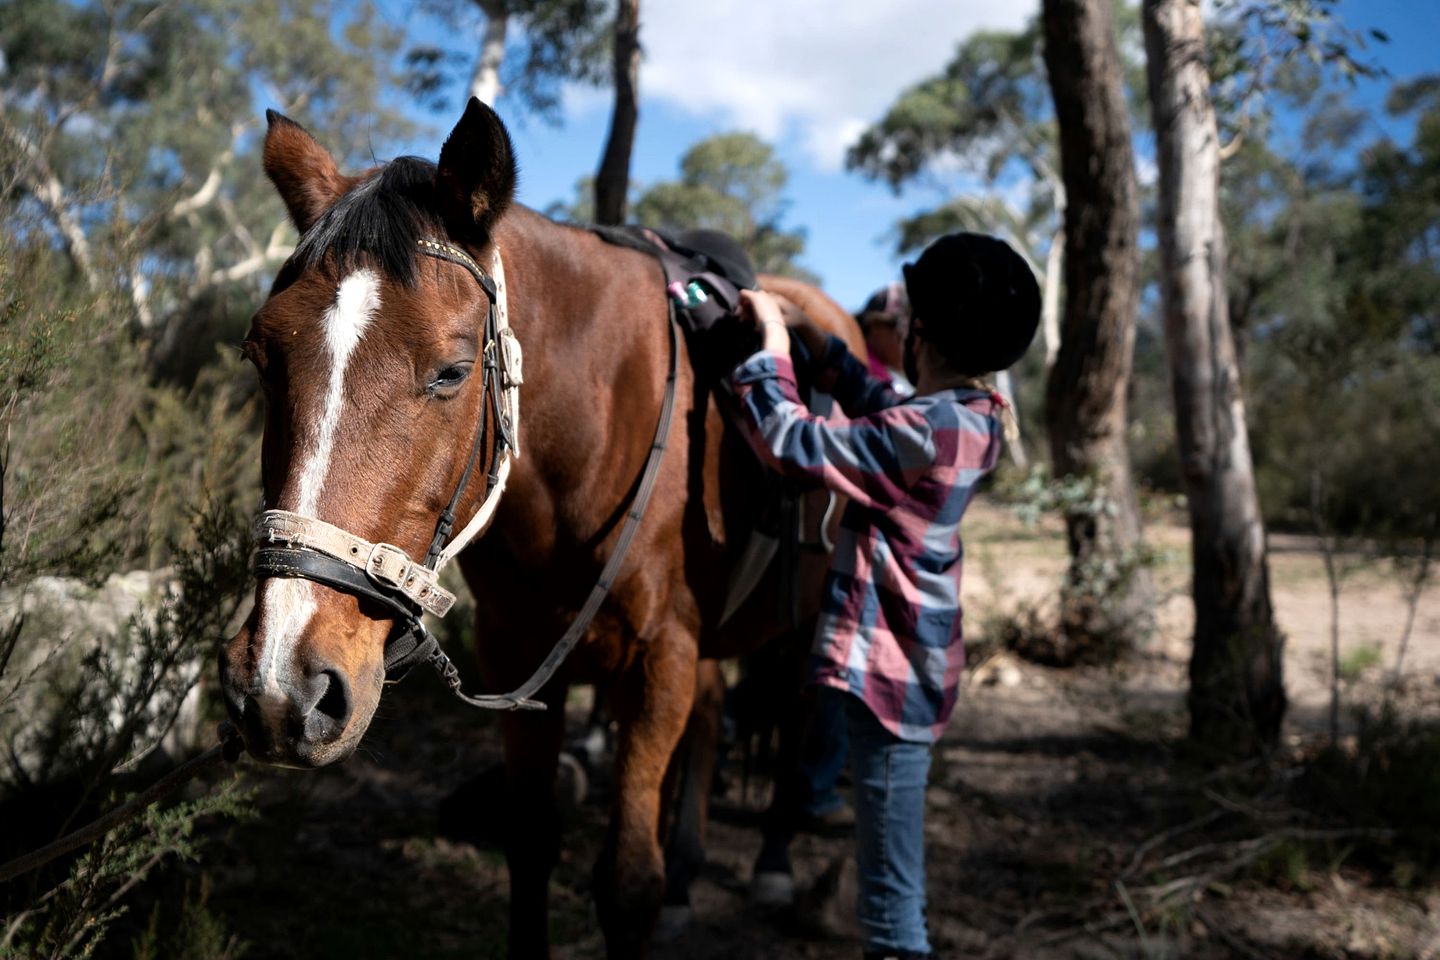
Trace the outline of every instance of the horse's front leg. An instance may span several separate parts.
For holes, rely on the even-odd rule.
[[[661,925],[670,934],[678,933],[690,919],[689,886],[705,862],[705,847],[710,795],[714,782],[724,705],[725,683],[718,661],[704,660],[697,666],[694,699],[684,736],[672,759],[670,774],[675,785],[667,784],[665,797],[673,803],[673,814],[668,818],[669,830],[666,846],[666,890]]]
[[[506,796],[505,851],[510,879],[510,915],[508,955],[512,960],[548,960],[550,955],[548,925],[548,887],[550,875],[558,860],[560,841],[560,819],[555,800],[554,784],[565,726],[565,685],[556,679],[539,695],[548,708],[543,712],[504,713],[501,718],[506,762]]]
[[[662,786],[668,764],[687,723],[694,694],[697,646],[694,635],[677,624],[668,626],[648,642],[615,689],[611,706],[620,728],[616,762],[616,791],[606,843],[595,869],[596,904],[611,960],[638,960],[648,955],[650,938],[661,905],[665,883],[665,871],[659,835]]]

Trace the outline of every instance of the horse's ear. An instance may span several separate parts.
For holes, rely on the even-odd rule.
[[[464,114],[442,147],[436,178],[437,195],[447,226],[459,235],[484,241],[513,198],[516,182],[516,169],[512,144],[504,124],[491,108],[472,96]]]
[[[266,174],[278,190],[297,229],[303,234],[348,188],[349,180],[340,173],[330,153],[302,126],[272,110],[266,110],[268,128],[263,149],[263,163]]]

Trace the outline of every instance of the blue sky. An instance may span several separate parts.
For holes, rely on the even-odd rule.
[[[870,291],[899,275],[889,230],[898,218],[942,203],[946,193],[974,187],[960,172],[953,180],[905,190],[898,198],[886,187],[842,171],[843,148],[905,88],[941,70],[961,40],[976,29],[1011,29],[1035,13],[1038,3],[1005,0],[719,0],[642,0],[641,112],[631,178],[641,184],[675,177],[680,156],[695,141],[719,132],[749,129],[773,143],[791,175],[785,223],[808,231],[804,264],[821,276],[824,287],[844,305],[856,309]],[[567,89],[559,126],[525,115],[522,105],[502,94],[495,106],[511,128],[521,167],[520,200],[536,209],[573,196],[575,181],[595,170],[608,125],[610,103],[606,91]],[[1398,130],[1381,118],[1389,82],[1440,69],[1440,0],[1341,0],[1338,13],[1349,27],[1387,32],[1391,43],[1370,45],[1369,53],[1392,78],[1360,82],[1352,95],[1388,130]],[[400,0],[381,0],[387,19],[419,39],[459,50],[479,47]],[[425,115],[435,132],[405,148],[432,158],[459,108],[453,116]],[[463,81],[457,79],[447,97],[452,104],[463,104]]]

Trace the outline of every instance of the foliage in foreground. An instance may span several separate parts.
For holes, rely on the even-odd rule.
[[[218,452],[214,445],[244,434],[246,414],[223,394],[196,410],[179,401],[198,392],[150,382],[131,332],[108,322],[111,305],[105,297],[77,294],[56,279],[52,252],[41,247],[0,251],[0,433],[6,438],[0,475],[0,821],[26,826],[0,838],[0,857],[7,860],[89,820],[152,780],[167,751],[157,749],[185,714],[186,734],[202,726],[198,683],[217,641],[231,625],[246,591],[248,548],[242,516],[233,502],[213,498],[187,521],[181,509],[153,510],[156,500],[186,489],[204,503],[206,450],[222,454],[218,465],[245,451],[244,442]],[[232,789],[153,809],[77,858],[69,858],[0,889],[0,956],[61,958],[94,955],[137,885],[166,860],[195,857],[194,826],[202,816],[239,814],[246,801]],[[166,566],[119,576],[153,557]],[[188,737],[170,737],[172,752],[184,753]]]

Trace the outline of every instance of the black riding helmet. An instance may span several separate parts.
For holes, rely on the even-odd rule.
[[[1027,262],[1010,245],[995,237],[962,231],[944,236],[929,245],[915,263],[902,267],[913,318],[923,321],[923,338],[935,346],[955,372],[975,375],[1007,369],[1022,357],[1034,337],[1039,321],[1041,302],[1039,287]],[[914,348],[907,344],[907,356]]]

